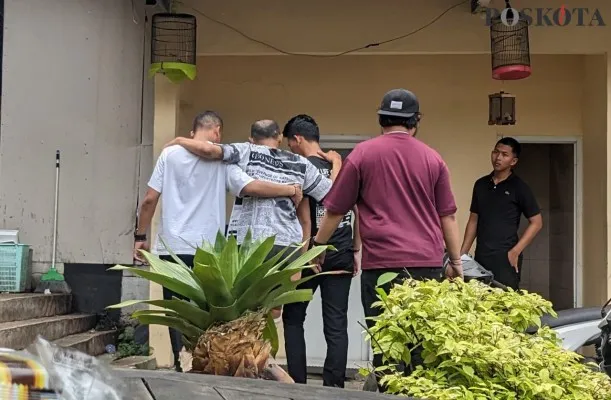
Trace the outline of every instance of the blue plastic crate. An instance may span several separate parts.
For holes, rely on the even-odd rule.
[[[0,292],[25,292],[29,279],[29,245],[19,244],[0,244]]]

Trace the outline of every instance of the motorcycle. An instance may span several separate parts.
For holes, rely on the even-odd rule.
[[[611,298],[602,308],[594,307],[584,307],[557,311],[557,318],[550,315],[543,315],[541,321],[543,326],[547,326],[555,330],[562,341],[562,347],[570,351],[576,351],[583,347],[593,346],[596,354],[595,358],[585,360],[596,362],[601,370],[611,376]],[[474,279],[496,288],[507,290],[506,286],[494,280],[494,274],[486,269],[478,263],[469,255],[462,255],[462,259],[464,280],[467,282]],[[446,252],[444,259],[444,271],[449,264],[449,256]],[[537,327],[526,330],[530,333],[536,333]]]

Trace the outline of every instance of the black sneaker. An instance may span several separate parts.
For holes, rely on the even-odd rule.
[[[183,370],[180,363],[180,359],[175,359],[174,363],[175,371],[178,372],[183,372]]]

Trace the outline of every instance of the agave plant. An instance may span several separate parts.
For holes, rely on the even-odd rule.
[[[234,235],[227,239],[219,232],[214,244],[206,242],[196,249],[193,269],[189,268],[168,248],[174,262],[165,261],[146,251],[141,252],[149,264],[149,269],[116,265],[109,270],[128,270],[141,277],[161,285],[189,299],[189,302],[175,297],[170,300],[130,300],[108,307],[116,309],[142,303],[157,307],[134,312],[132,316],[142,324],[165,325],[181,332],[185,346],[193,355],[193,371],[221,375],[244,376],[258,376],[270,355],[275,356],[278,349],[278,336],[270,310],[289,303],[308,301],[312,300],[312,291],[308,289],[297,289],[298,285],[312,278],[291,279],[294,275],[311,266],[307,264],[331,246],[317,246],[302,254],[289,264],[290,256],[279,262],[289,247],[267,260],[274,244],[275,236],[254,241],[249,230],[242,245],[238,246]],[[300,251],[302,245],[292,250],[294,254]]]

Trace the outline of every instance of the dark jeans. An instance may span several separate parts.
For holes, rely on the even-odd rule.
[[[477,253],[476,254],[474,259],[486,269],[490,271],[494,274],[494,280],[502,284],[515,290],[518,290],[521,278],[521,272],[523,260],[523,255],[520,255],[518,259],[518,271],[517,273],[509,261],[508,256],[508,251],[501,251],[495,253],[482,255]]]
[[[323,385],[343,388],[345,379],[348,348],[347,318],[349,293],[352,278],[352,274],[342,274],[340,275],[323,275],[310,280],[300,285],[297,289],[311,289],[314,293],[320,286],[322,303],[323,331],[327,347],[327,351],[323,371]],[[307,365],[306,346],[304,334],[304,325],[308,302],[285,304],[282,316],[284,328],[285,348],[288,368],[288,372],[295,382],[303,384],[307,383]],[[307,269],[302,272],[302,277],[310,276],[314,274],[313,270]]]
[[[178,331],[172,328],[169,328],[169,333],[172,350],[173,351],[174,363],[176,369],[181,371],[179,356],[183,346],[182,341],[182,334]],[[168,289],[163,286],[163,300],[171,300],[173,296],[180,299],[189,301],[189,299]],[[188,267],[193,268],[194,255],[186,255],[182,254],[176,256],[183,261]],[[168,255],[160,255],[159,258],[166,261],[174,262],[173,258]]]
[[[387,294],[393,285],[399,283],[410,277],[417,280],[424,280],[429,279],[442,280],[442,268],[418,267],[413,268],[396,268],[363,270],[361,277],[361,298],[364,311],[365,317],[376,317],[380,315],[382,310],[377,307],[374,308],[370,305],[379,300],[376,291],[376,285],[379,277],[383,274],[389,272],[394,272],[399,274],[395,280],[386,284],[381,287]],[[418,365],[423,363],[421,355],[421,348],[417,347],[411,351],[412,361],[410,366],[401,365],[408,373]],[[375,354],[372,362],[374,369],[383,365],[381,354]],[[366,324],[370,330],[375,324],[375,321],[367,319]],[[379,391],[384,393],[386,389],[378,384]]]

